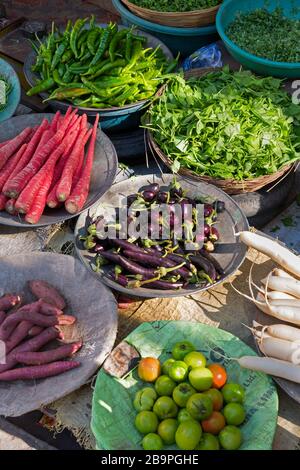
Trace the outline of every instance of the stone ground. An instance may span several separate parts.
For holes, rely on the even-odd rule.
[[[4,419],[0,417],[0,450],[54,450],[54,448],[28,434],[24,431],[9,423]]]

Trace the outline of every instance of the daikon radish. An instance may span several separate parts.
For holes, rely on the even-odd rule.
[[[290,326],[283,324],[275,324],[267,327],[266,331],[269,335],[273,337],[282,339],[293,342],[294,341],[300,341],[300,329]]]
[[[284,306],[270,306],[270,307],[258,304],[256,304],[258,308],[262,310],[264,313],[268,314],[273,317],[283,321],[297,325],[300,325],[300,308]]]
[[[280,277],[292,279],[296,279],[294,277],[283,270],[278,268],[275,268],[273,271],[273,275]]]
[[[292,295],[285,293],[277,291],[268,291],[267,297],[270,299],[274,300],[295,299]]]
[[[294,297],[299,298],[300,298],[300,281],[293,279],[286,278],[274,276],[269,276],[269,280],[267,280],[267,278],[262,280],[261,282],[265,285],[266,285],[268,281],[268,287],[272,290],[284,292],[294,296]]]
[[[261,372],[295,382],[300,384],[300,366],[289,362],[276,359],[263,357],[253,356],[244,356],[236,360],[241,367]]]
[[[284,306],[300,308],[300,299],[292,298],[294,299],[273,299],[268,297],[268,303],[272,306]],[[262,302],[266,301],[265,300],[265,298],[262,294],[258,293],[257,298],[256,296],[257,301]]]
[[[262,337],[258,342],[259,347],[263,354],[267,355],[266,356],[290,362],[297,364],[299,364],[300,354],[300,343],[294,342],[287,340],[276,338],[270,337],[266,337],[262,336]]]
[[[240,240],[248,246],[253,248],[262,253],[268,256],[274,261],[289,272],[295,275],[300,277],[300,260],[298,256],[294,254],[288,249],[282,246],[276,241],[257,234],[249,231],[240,232]],[[280,289],[273,289],[276,290],[282,290]]]

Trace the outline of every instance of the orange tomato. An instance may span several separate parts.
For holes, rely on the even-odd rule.
[[[206,420],[202,421],[201,424],[202,428],[204,432],[213,434],[214,435],[218,435],[220,431],[224,428],[226,424],[224,416],[220,412],[216,411],[213,411],[212,415]]]
[[[225,368],[218,364],[212,364],[206,367],[212,372],[213,376],[213,382],[212,387],[219,389],[223,387],[225,384],[227,380],[227,374]]]
[[[155,382],[161,373],[161,365],[158,359],[151,357],[147,357],[140,360],[138,367],[138,375],[140,379],[146,382]]]

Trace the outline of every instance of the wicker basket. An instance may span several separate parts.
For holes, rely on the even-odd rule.
[[[166,26],[177,27],[185,27],[190,28],[210,25],[215,23],[216,17],[220,4],[214,7],[206,9],[189,11],[190,12],[161,12],[140,7],[127,0],[122,0],[129,10],[138,16],[148,21]]]
[[[270,184],[287,175],[292,169],[294,165],[292,164],[288,164],[277,172],[269,175],[265,175],[254,179],[239,180],[229,179],[217,179],[204,175],[202,176],[191,170],[182,168],[178,171],[178,174],[186,177],[195,181],[200,181],[215,185],[227,193],[233,195],[243,193],[254,192]],[[168,168],[172,167],[173,162],[161,149],[157,144],[152,134],[149,130],[147,133],[147,138],[149,146],[153,152],[157,155]],[[218,68],[204,68],[202,69],[192,69],[185,73],[185,78],[196,77],[200,78],[210,72],[218,70]],[[166,85],[163,85],[157,93],[157,97],[161,96],[164,92]]]

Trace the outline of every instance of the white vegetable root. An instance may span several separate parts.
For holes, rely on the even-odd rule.
[[[276,241],[257,234],[249,231],[240,232],[240,240],[248,246],[253,248],[262,253],[268,256],[274,261],[289,272],[299,277],[300,277],[300,260],[298,256],[294,254],[288,249],[282,246]],[[274,290],[280,290],[279,288]]]
[[[300,384],[300,366],[293,364],[289,362],[271,358],[252,356],[243,356],[237,360],[241,367],[257,371],[263,372],[267,374],[272,375],[286,379],[296,383]]]
[[[268,301],[271,306],[283,306],[296,307],[300,308],[300,299],[293,298],[291,299],[275,299],[269,298],[269,294],[268,296]],[[265,301],[265,297],[262,294],[258,293],[257,298],[257,300],[261,302]]]
[[[269,357],[278,359],[294,363],[299,360],[300,354],[300,343],[290,341],[282,339],[270,337],[264,337],[263,334],[261,338],[258,342],[259,347],[262,353]]]
[[[277,338],[283,339],[289,341],[300,341],[300,329],[298,328],[283,324],[275,324],[267,327],[266,332],[271,336]]]
[[[293,296],[297,298],[300,298],[300,281],[293,279],[274,276],[269,276],[268,284],[268,288],[272,290],[283,292],[284,292]],[[267,281],[267,279],[263,279],[261,282],[265,285],[266,285]]]
[[[275,268],[273,271],[273,275],[280,277],[292,279],[294,279],[294,277],[283,270],[278,268]]]
[[[283,292],[275,291],[268,291],[267,295],[269,299],[274,300],[294,299],[296,298],[291,295]]]

